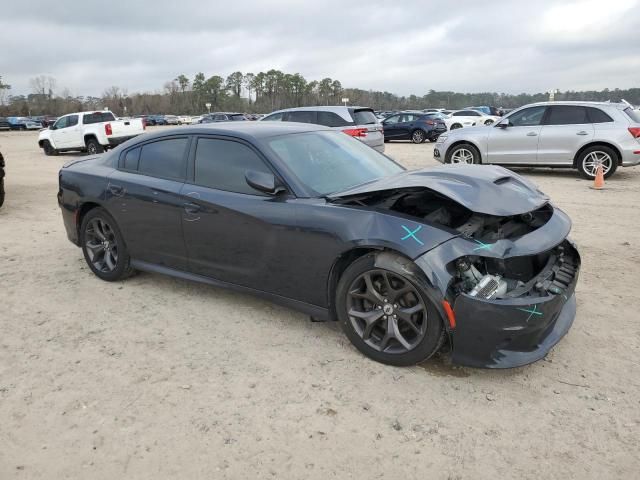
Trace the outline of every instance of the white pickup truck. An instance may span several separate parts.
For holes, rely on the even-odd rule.
[[[143,133],[146,126],[141,118],[122,120],[117,120],[114,114],[109,111],[95,111],[74,113],[62,116],[52,125],[47,129],[41,130],[39,134],[38,143],[46,155],[55,155],[59,152],[77,150],[84,151],[90,154],[102,153],[106,149],[114,147],[127,140]]]

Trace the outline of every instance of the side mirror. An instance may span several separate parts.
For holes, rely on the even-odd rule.
[[[248,185],[257,190],[266,193],[275,195],[280,192],[285,191],[284,187],[277,185],[275,176],[273,174],[249,170],[245,174],[245,179]]]
[[[51,123],[48,127],[49,130],[54,130],[54,125],[52,124]]]
[[[498,122],[497,126],[504,129],[509,127],[510,125],[510,123],[508,119],[504,119],[499,122]]]

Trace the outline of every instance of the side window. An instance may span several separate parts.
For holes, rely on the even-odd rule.
[[[282,112],[278,112],[280,113],[275,113],[264,118],[263,119],[262,121],[282,121],[283,119],[284,113]]]
[[[384,120],[385,125],[386,124],[394,124],[398,123],[400,119],[400,115],[395,115],[390,117]]]
[[[76,126],[78,123],[78,115],[71,115],[67,117],[68,119],[68,127]]]
[[[510,116],[507,118],[512,126],[536,126],[540,125],[546,109],[546,106],[538,106],[536,107],[532,107],[521,110]]]
[[[550,106],[550,113],[545,123],[547,125],[560,125],[583,124],[590,123],[587,115],[586,108],[578,106],[567,106],[559,105],[559,106]]]
[[[474,110],[473,111],[469,111],[466,113],[470,116],[481,116],[483,115],[479,112]]]
[[[259,156],[249,147],[238,142],[226,140],[203,138],[198,139],[195,159],[195,184],[220,190],[253,195],[264,195],[248,185],[245,178],[246,170],[252,170],[267,173],[272,173]]]
[[[455,112],[451,115],[454,117],[459,116],[466,116],[466,113],[464,111],[458,111],[460,112]]]
[[[324,126],[331,127],[339,127],[348,126],[352,124],[333,112],[323,111],[317,111],[317,123]]]
[[[317,123],[316,115],[316,111],[289,111],[285,117],[285,121],[294,122],[306,123],[310,123],[314,124]]]
[[[613,119],[606,113],[598,108],[591,107],[587,107],[588,116],[591,123],[602,123],[613,122]]]
[[[141,148],[139,147],[127,151],[124,157],[123,168],[127,170],[131,170],[135,171],[138,170],[138,165]]]
[[[56,121],[54,125],[55,129],[60,129],[65,128],[68,126],[69,118],[68,116],[64,116],[66,117],[62,117]]]
[[[138,165],[138,172],[151,176],[179,180],[184,180],[186,175],[186,163],[185,152],[188,142],[188,138],[174,138],[172,139],[162,140],[143,145],[140,155]]]

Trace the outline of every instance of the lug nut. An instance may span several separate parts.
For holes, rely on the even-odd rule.
[[[385,315],[384,314],[383,319],[387,320],[387,316]]]

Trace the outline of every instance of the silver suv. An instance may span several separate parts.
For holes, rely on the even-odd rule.
[[[459,129],[440,135],[434,149],[434,158],[443,163],[456,163],[497,164],[507,166],[528,166],[576,168],[584,178],[594,179],[598,165],[602,165],[605,177],[611,176],[619,166],[632,166],[640,164],[640,114],[627,104],[596,102],[544,102],[525,106],[510,113],[494,125]]]
[[[328,106],[308,106],[275,111],[259,121],[282,121],[317,124],[339,130],[360,140],[369,146],[380,152],[385,152],[383,128],[371,108],[363,107]]]

